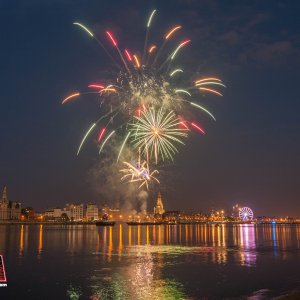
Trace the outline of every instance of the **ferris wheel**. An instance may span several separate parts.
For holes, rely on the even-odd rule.
[[[248,221],[253,219],[253,211],[248,207],[244,207],[239,210],[239,218],[244,221]]]

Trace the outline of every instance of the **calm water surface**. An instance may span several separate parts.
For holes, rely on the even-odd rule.
[[[125,224],[117,224],[111,228],[107,227],[99,228],[93,225],[78,225],[74,226],[52,225],[0,225],[0,254],[3,254],[7,272],[8,288],[0,288],[0,299],[102,299],[127,299],[131,300],[142,299],[268,299],[285,292],[300,287],[300,226],[290,225],[228,225],[216,226],[212,225],[144,226],[131,227]]]

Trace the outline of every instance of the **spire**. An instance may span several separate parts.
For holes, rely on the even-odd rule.
[[[159,214],[163,214],[165,212],[163,207],[162,196],[161,198],[161,193],[159,192],[158,194],[157,201],[156,205],[154,209],[154,213]]]
[[[163,206],[162,203],[162,199],[160,191],[158,194],[157,201],[157,206]]]
[[[2,202],[8,202],[7,193],[7,186],[4,186],[2,197]]]

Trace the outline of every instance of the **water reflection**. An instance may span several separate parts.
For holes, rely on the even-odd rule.
[[[240,254],[239,263],[243,265],[247,264],[251,265],[255,264],[256,256],[257,240],[263,240],[265,245],[272,247],[275,253],[278,249],[287,249],[294,246],[300,247],[300,226],[292,226],[272,224],[259,226],[251,224],[237,225],[221,225],[217,226],[211,225],[167,225],[153,226],[149,225],[145,226],[129,226],[126,224],[119,224],[114,227],[97,228],[96,226],[54,226],[42,225],[35,226],[22,225],[12,227],[19,232],[19,241],[18,256],[23,257],[28,246],[32,247],[34,245],[28,245],[30,235],[30,242],[37,240],[37,248],[38,258],[42,255],[44,248],[56,248],[60,246],[62,242],[66,245],[68,251],[71,255],[80,250],[84,250],[87,245],[94,244],[95,252],[101,252],[105,258],[103,259],[110,261],[116,250],[120,259],[128,247],[139,245],[181,245],[190,246],[200,245],[214,247],[214,253],[223,255],[230,248],[235,248]],[[1,245],[5,246],[7,240],[5,237],[6,232],[0,236]],[[221,259],[213,259],[217,263],[225,263],[226,259],[224,255]],[[6,227],[2,226],[2,231]]]
[[[256,245],[255,226],[252,224],[242,224],[244,225],[239,225],[239,242],[241,247],[241,251],[239,251],[241,265],[255,265],[257,256],[257,252],[255,251]]]
[[[22,256],[24,247],[24,225],[21,225],[20,232],[20,241],[19,252],[19,256]]]
[[[43,244],[43,225],[41,225],[43,224],[39,225],[39,233],[38,248],[38,257],[40,258],[42,252]]]
[[[277,243],[278,235],[277,237],[278,232],[277,234],[277,229],[275,224],[272,224],[272,237],[274,252],[276,253]]]
[[[119,226],[119,240],[118,255],[120,261],[122,253],[123,247],[123,226],[121,223]]]
[[[54,253],[62,257],[67,266],[79,264],[81,285],[77,285],[72,281],[68,288],[68,299],[80,299],[81,295],[93,299],[188,299],[190,291],[182,284],[181,274],[175,274],[176,269],[180,268],[188,263],[202,267],[213,264],[214,268],[220,270],[226,266],[255,269],[259,261],[258,256],[268,251],[273,255],[273,259],[282,260],[289,260],[292,250],[299,249],[300,245],[300,226],[279,225],[275,224],[257,226],[252,224],[238,225],[209,225],[205,224],[189,225],[129,226],[125,224],[117,224],[113,227],[99,227],[88,225],[69,226],[47,225],[40,225],[0,226],[0,253],[22,258],[19,264],[26,263],[25,258],[31,256],[42,264]],[[76,261],[80,254],[80,262]],[[193,281],[192,276],[188,281]]]
[[[131,258],[125,267],[119,268],[109,276],[106,268],[99,269],[98,276],[91,277],[92,295],[90,299],[143,299],[147,300],[154,299],[186,299],[186,296],[183,291],[183,286],[174,280],[166,279],[161,278],[161,268],[163,265],[163,258],[161,255],[157,255],[152,246],[147,245],[143,246],[137,246],[126,249],[127,253]]]

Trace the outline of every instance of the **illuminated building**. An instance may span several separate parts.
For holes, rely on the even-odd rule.
[[[7,188],[8,187],[4,186],[2,197],[0,203],[0,220],[19,220],[21,215],[21,203],[8,201],[7,192]]]
[[[51,221],[49,220],[56,221],[60,221],[64,212],[65,211],[60,208],[52,208],[54,209],[49,209],[45,211],[44,215],[45,219],[46,220]]]
[[[53,219],[54,217],[54,210],[52,209],[47,209],[44,213],[45,220]]]
[[[109,216],[109,219],[117,220],[118,219],[122,219],[122,214],[120,210],[121,209],[115,208],[110,208],[107,212]]]
[[[82,204],[77,205],[73,204],[66,204],[65,212],[72,222],[73,221],[82,221],[84,218],[84,205]]]
[[[120,205],[117,201],[117,207],[113,207],[109,207],[107,203],[104,203],[102,204],[100,209],[99,210],[100,219],[102,219],[104,215],[105,216],[109,219],[112,220],[123,220],[123,212],[118,207]]]
[[[169,222],[178,222],[180,218],[180,211],[168,211],[164,212],[163,216],[163,220]]]
[[[184,212],[180,212],[178,219],[180,223],[191,223],[206,222],[207,220],[207,216],[206,216],[201,213],[197,213],[189,212],[191,213]],[[168,213],[167,211],[166,213]]]
[[[79,204],[81,205],[73,205],[71,208],[71,220],[76,221],[82,221],[84,217],[84,208],[83,204]]]
[[[156,205],[154,208],[154,214],[158,214],[160,215],[164,214],[165,210],[164,211],[163,204],[161,194],[159,191],[158,195]]]
[[[15,202],[10,202],[10,219],[13,220],[20,220],[21,214],[21,203]]]
[[[99,219],[98,215],[99,211],[98,210],[98,206],[96,204],[92,203],[88,203],[87,205],[86,214],[86,220],[88,221],[92,221],[97,220]]]
[[[35,220],[35,212],[33,208],[31,207],[25,207],[27,208],[23,208],[21,212],[21,218],[22,220],[31,221]]]

